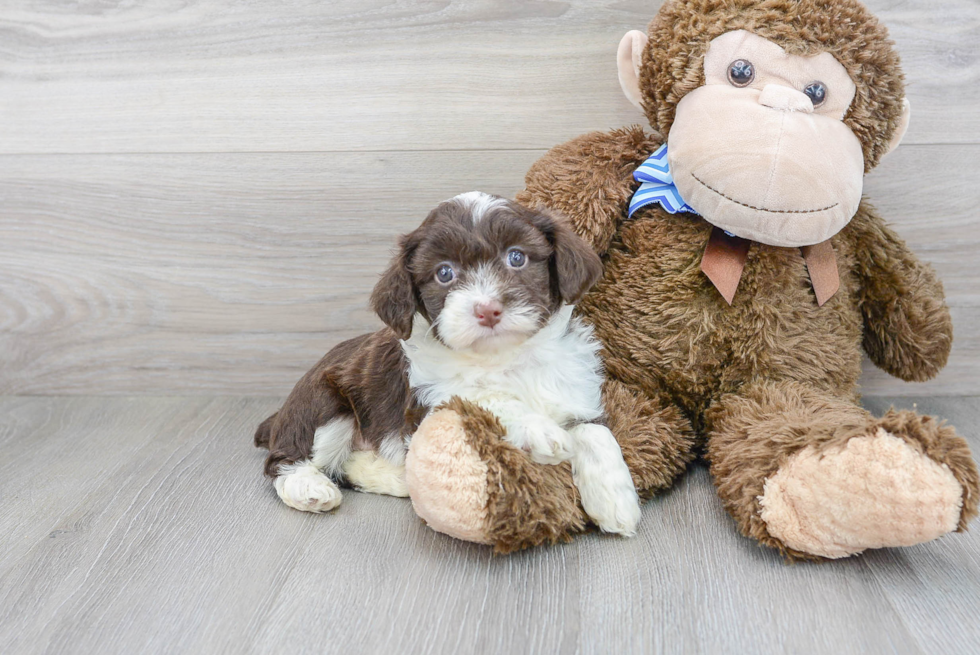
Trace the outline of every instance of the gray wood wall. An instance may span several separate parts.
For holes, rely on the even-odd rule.
[[[378,326],[365,301],[397,235],[415,225],[437,201],[471,188],[509,195],[520,189],[525,169],[549,147],[587,131],[645,121],[618,91],[615,48],[625,30],[645,27],[660,1],[558,2],[543,1],[399,2],[380,0],[245,3],[229,0],[162,1],[150,3],[92,3],[26,2],[0,7],[0,394],[282,394],[333,343]],[[904,144],[867,178],[866,192],[945,281],[957,333],[951,363],[937,381],[909,386],[869,369],[865,393],[954,395],[980,392],[980,301],[976,269],[980,238],[980,4],[975,0],[868,0],[901,47],[914,119]]]

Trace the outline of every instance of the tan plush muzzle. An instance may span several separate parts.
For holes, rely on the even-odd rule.
[[[860,203],[865,165],[860,141],[842,121],[854,96],[855,87],[844,68],[828,52],[809,56],[791,55],[772,42],[742,29],[715,38],[704,58],[705,84],[687,94],[677,105],[676,117],[668,135],[668,159],[677,189],[686,202],[711,223],[742,238],[777,246],[796,247],[821,243],[837,233],[851,220]],[[817,83],[826,91],[815,105],[804,89]],[[740,80],[732,77],[733,69],[752,72]]]
[[[808,97],[790,87],[768,84],[762,91],[707,84],[688,94],[678,105],[677,117],[668,140],[668,159],[677,189],[686,202],[711,223],[738,236],[775,246],[805,246],[825,241],[843,228],[855,214],[861,199],[864,163],[860,142],[842,121],[814,113]],[[732,109],[722,114],[701,110],[722,104]],[[725,142],[723,150],[713,146]]]

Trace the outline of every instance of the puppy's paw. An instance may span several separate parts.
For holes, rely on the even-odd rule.
[[[617,480],[594,480],[586,484],[578,484],[584,510],[603,532],[619,534],[628,537],[635,535],[641,512],[637,493],[631,480],[627,477],[627,481]]]
[[[629,537],[634,536],[640,517],[639,499],[629,469],[624,460],[619,444],[607,427],[596,424],[584,423],[571,428],[571,435],[577,444],[577,451],[572,460],[572,471],[574,482],[580,493],[583,509],[597,526],[604,532],[614,533]]]
[[[529,416],[524,418],[512,429],[508,425],[508,434],[514,433],[515,439],[514,443],[528,452],[534,462],[541,464],[558,464],[571,458],[574,451],[573,441],[569,433],[552,420],[543,416]]]
[[[334,509],[341,504],[342,495],[337,486],[321,471],[311,464],[299,464],[281,468],[281,474],[274,480],[274,485],[279,496],[285,504],[297,510],[316,513],[326,512]]]

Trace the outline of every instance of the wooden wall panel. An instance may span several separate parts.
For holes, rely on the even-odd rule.
[[[657,0],[401,2],[374,0],[235,2],[228,0],[162,0],[152,3],[92,3],[26,2],[0,7],[0,393],[284,393],[304,369],[336,341],[378,326],[365,301],[396,235],[412,227],[436,201],[474,187],[510,195],[520,188],[524,171],[546,148],[586,131],[645,121],[619,92],[614,62],[616,44],[625,30],[644,27],[661,3]],[[902,52],[914,118],[904,146],[868,178],[868,193],[945,280],[957,327],[953,360],[939,379],[926,385],[905,385],[869,369],[865,391],[908,394],[980,392],[980,309],[973,261],[978,247],[980,192],[980,6],[973,0],[869,0],[868,5],[887,23]]]
[[[0,156],[0,197],[4,201],[0,226],[0,393],[270,393],[283,393],[331,344],[381,325],[367,307],[367,297],[390,254],[397,235],[415,227],[436,203],[461,191],[478,188],[511,196],[521,187],[522,174],[540,152],[494,152],[265,154]]]
[[[0,393],[154,393],[283,394],[331,344],[379,325],[365,302],[398,234],[414,227],[435,203],[460,191],[477,188],[512,196],[521,186],[522,174],[542,151],[481,152],[80,155],[0,156]],[[976,210],[980,146],[903,146],[868,178],[867,193],[921,256],[935,265],[945,281],[957,326],[953,362],[936,382],[909,386],[876,373],[869,376],[865,392],[954,394],[978,392],[975,372],[980,361],[980,298],[976,286],[975,254],[980,247]]]
[[[619,39],[628,29],[644,29],[661,3],[656,0],[584,2],[485,0],[461,2],[389,2],[385,0],[347,0],[332,2],[234,2],[230,0],[192,0],[149,3],[29,3],[27,9],[0,8],[0,153],[77,153],[307,151],[547,148],[583,132],[644,120],[622,96],[617,81],[614,56]],[[980,9],[975,0],[870,0],[867,4],[886,22],[902,51],[914,116],[908,143],[980,143],[980,56]]]

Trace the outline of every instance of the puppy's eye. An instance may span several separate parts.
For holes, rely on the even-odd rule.
[[[731,62],[728,73],[728,77],[731,84],[737,87],[744,87],[750,84],[754,80],[755,74],[754,67],[749,61],[742,59]]]
[[[511,249],[507,254],[507,262],[510,267],[515,268],[522,268],[526,263],[527,259],[525,253],[518,249]]]
[[[440,284],[449,284],[455,277],[455,273],[452,267],[447,264],[442,264],[437,270],[435,277]]]
[[[820,82],[813,82],[803,89],[803,93],[809,97],[814,107],[818,107],[825,102],[827,95],[827,89],[824,83]]]

